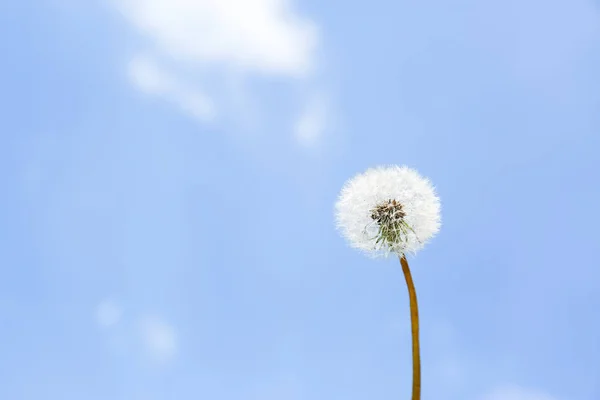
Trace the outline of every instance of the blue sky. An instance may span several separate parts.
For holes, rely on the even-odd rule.
[[[597,260],[600,192],[597,183],[600,160],[600,10],[596,2],[579,0],[440,1],[297,1],[119,0],[80,2],[66,0],[8,1],[1,6],[0,126],[0,399],[150,400],[207,398],[221,400],[409,399],[411,374],[408,298],[397,260],[373,261],[347,247],[334,229],[333,204],[345,180],[371,166],[393,163],[411,165],[433,181],[443,202],[443,229],[425,250],[410,259],[422,309],[423,399],[472,400],[600,400],[600,274]]]

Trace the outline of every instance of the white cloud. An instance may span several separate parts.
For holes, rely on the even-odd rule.
[[[105,299],[97,306],[96,313],[96,322],[102,327],[108,327],[112,326],[116,324],[120,321],[122,315],[122,311],[119,305],[114,301],[110,299]]]
[[[327,102],[323,96],[315,96],[308,102],[296,122],[294,129],[296,138],[300,144],[309,147],[316,145],[327,128],[329,123],[328,116],[329,108]]]
[[[137,56],[130,61],[128,70],[130,79],[137,88],[141,91],[148,94],[161,95],[177,105],[194,117],[206,122],[211,120],[216,116],[215,108],[211,100],[206,96],[200,92],[189,88],[189,84],[183,84],[173,75],[160,67],[156,61],[149,57]]]
[[[299,76],[307,74],[313,66],[313,54],[317,41],[317,33],[314,23],[295,15],[288,0],[113,0],[129,21],[143,33],[152,38],[159,50],[173,58],[181,61],[231,65],[243,69],[286,75]]]
[[[153,60],[139,56],[130,61],[129,67],[129,74],[132,81],[141,91],[148,93],[160,93],[169,91],[172,85],[171,78],[155,64]]]
[[[156,360],[161,361],[165,361],[176,355],[178,348],[178,342],[176,333],[174,328],[159,317],[154,316],[150,317],[145,317],[139,321],[139,325],[142,341],[145,349],[150,356]]]
[[[204,122],[214,120],[217,107],[220,114],[227,114],[222,103],[215,104],[212,99],[221,99],[222,93],[216,93],[217,88],[238,77],[248,78],[254,75],[265,75],[288,79],[292,82],[313,77],[316,70],[316,53],[319,42],[319,34],[316,24],[310,19],[300,16],[294,8],[291,0],[112,0],[113,4],[140,34],[147,39],[150,47],[142,50],[151,53],[154,58],[138,57],[132,59],[129,66],[129,76],[134,85],[146,94],[163,98],[177,105],[183,111]],[[309,96],[305,111],[293,127],[300,143],[312,146],[324,131],[325,117]],[[210,83],[210,96],[196,90],[189,89],[198,79]],[[245,106],[242,110],[232,110],[227,117],[245,115],[249,112]],[[228,103],[239,109],[240,100]],[[236,95],[245,99],[247,94]]]
[[[507,385],[498,388],[494,390],[487,395],[483,397],[483,400],[559,400],[554,397],[542,392],[513,385]]]

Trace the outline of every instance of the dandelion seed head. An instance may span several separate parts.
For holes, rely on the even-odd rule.
[[[374,257],[388,256],[392,253],[400,255],[417,252],[439,231],[441,223],[440,210],[440,201],[431,183],[412,169],[405,166],[386,166],[369,169],[346,182],[335,206],[337,226],[350,245]]]

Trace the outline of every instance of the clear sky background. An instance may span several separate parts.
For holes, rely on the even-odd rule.
[[[0,7],[0,396],[3,400],[320,400],[409,399],[411,380],[408,299],[398,260],[373,261],[347,247],[334,228],[333,205],[344,181],[371,166],[393,163],[413,166],[435,183],[443,204],[443,230],[411,263],[422,310],[423,400],[600,400],[600,186],[600,4],[590,0],[393,1],[241,0],[5,0]]]

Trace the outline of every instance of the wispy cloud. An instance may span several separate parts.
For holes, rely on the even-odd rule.
[[[204,122],[212,120],[215,116],[215,108],[213,103],[210,98],[197,90],[190,89],[188,84],[184,84],[174,75],[161,68],[155,60],[149,57],[141,56],[137,56],[130,61],[128,71],[130,79],[138,89],[145,93],[155,95],[163,96],[168,100],[174,103],[193,116]]]
[[[314,62],[314,52],[317,41],[317,33],[315,25],[308,20],[298,16],[292,9],[289,1],[283,0],[115,0],[115,4],[138,30],[152,39],[159,50],[173,59],[195,63],[231,66],[247,70],[291,76],[302,76],[310,72]]]
[[[294,129],[297,141],[304,146],[311,147],[317,145],[325,131],[330,128],[331,119],[327,117],[331,110],[327,100],[324,96],[313,96],[307,103],[297,120]]]
[[[163,98],[178,105],[182,110],[204,122],[213,120],[217,113],[226,114],[222,109],[223,105],[214,100],[220,93],[215,92],[219,80],[224,85],[236,77],[269,76],[287,79],[292,83],[300,79],[310,79],[316,68],[316,51],[319,44],[319,34],[316,24],[308,18],[300,16],[289,0],[113,0],[113,4],[140,34],[149,40],[149,48],[141,50],[153,56],[133,56],[129,66],[129,76],[135,86],[145,93]],[[296,124],[295,131],[302,144],[314,143],[323,130],[323,117],[315,107],[312,97],[308,97],[305,113]],[[202,92],[188,89],[204,79],[211,81],[211,90]],[[232,115],[239,113],[233,110]]]

